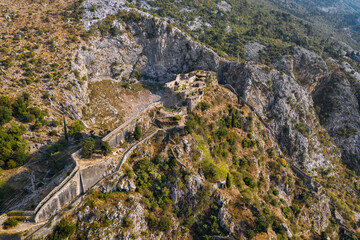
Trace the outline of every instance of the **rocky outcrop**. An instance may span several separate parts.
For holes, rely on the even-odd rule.
[[[342,149],[342,157],[345,163],[349,165],[351,169],[360,171],[360,121],[359,104],[358,99],[354,93],[354,89],[357,89],[360,81],[357,77],[358,73],[353,70],[350,66],[346,66],[346,70],[349,74],[347,76],[341,73],[336,72],[321,79],[319,87],[314,91],[313,96],[315,104],[319,111],[320,120],[334,139],[336,144]]]
[[[90,209],[88,205],[87,207],[77,213],[77,217],[80,223],[79,230],[87,232],[87,237],[90,239],[98,238],[103,239],[133,239],[133,236],[145,231],[148,231],[147,221],[146,220],[144,207],[140,204],[138,195],[129,195],[127,201],[119,200],[115,206],[110,206],[104,213],[95,207],[94,209]],[[88,228],[88,224],[93,224],[95,221],[100,222],[104,220],[106,219],[112,223],[109,226],[95,229],[93,228]]]
[[[221,227],[227,232],[230,234],[234,233],[235,225],[233,221],[233,219],[227,207],[225,205],[229,203],[229,199],[224,196],[219,194],[215,194],[213,197],[214,202],[219,206],[218,215],[219,222]]]
[[[99,188],[100,188],[101,192],[106,193],[112,191],[122,191],[131,192],[136,190],[136,185],[134,179],[131,178],[123,173],[123,171],[119,171],[109,179],[101,184]]]
[[[255,62],[259,61],[259,52],[265,48],[265,46],[256,42],[250,42],[246,44],[245,44],[244,48],[246,53],[246,60],[249,61],[255,61]]]

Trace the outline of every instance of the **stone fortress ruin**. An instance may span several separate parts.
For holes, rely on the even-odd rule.
[[[216,78],[215,73],[208,72],[202,71],[194,71],[187,74],[181,74],[177,75],[175,80],[172,81],[165,84],[164,89],[163,102],[165,107],[171,108],[174,107],[185,107],[186,105],[188,111],[191,112],[194,110],[201,101],[204,93],[203,90],[207,85],[212,85],[216,84],[214,80]]]

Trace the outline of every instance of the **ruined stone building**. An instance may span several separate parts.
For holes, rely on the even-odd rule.
[[[206,80],[209,74],[210,73],[200,72],[193,72],[186,74],[181,74],[177,75],[175,80],[172,81],[165,84],[164,91],[164,107],[182,107],[186,106],[188,111],[193,111],[197,106],[201,102],[203,94],[203,90],[206,86]]]

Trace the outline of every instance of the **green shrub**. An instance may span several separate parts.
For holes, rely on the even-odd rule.
[[[139,124],[136,124],[135,131],[134,129],[134,134],[133,134],[135,139],[138,140],[140,140],[142,136],[142,130]]]
[[[3,162],[2,167],[10,168],[14,168],[21,165],[25,163],[28,158],[28,152],[27,154],[28,146],[28,142],[21,136],[26,132],[26,128],[21,125],[12,124],[10,128],[6,130],[0,126],[0,158]]]
[[[172,225],[172,220],[170,216],[168,215],[164,215],[166,216],[161,217],[159,223],[159,230],[165,232],[169,231]]]
[[[132,220],[128,217],[130,216],[125,216],[123,220],[123,226],[126,227],[131,227],[133,224]]]
[[[58,134],[57,131],[58,130],[51,130],[49,134],[51,136],[56,136]]]
[[[274,161],[271,161],[267,163],[268,167],[273,171],[279,171],[280,169],[280,164]]]
[[[298,215],[299,215],[301,211],[299,205],[295,204],[294,203],[291,207],[292,210],[295,216],[298,217]]]
[[[206,102],[200,102],[199,105],[198,104],[200,110],[203,111],[208,110],[210,108],[210,104]]]
[[[273,192],[274,195],[277,196],[279,195],[279,191],[276,189],[274,189]]]
[[[13,117],[12,116],[12,112],[11,108],[4,106],[0,106],[0,125],[4,125],[4,124],[9,122],[11,121]]]
[[[44,99],[49,99],[50,98],[50,94],[48,93],[44,93],[42,97]]]
[[[203,163],[202,166],[203,166],[202,168],[206,179],[213,180],[217,180],[219,177],[219,171],[216,165],[210,162],[211,163]]]
[[[302,133],[305,137],[309,136],[310,130],[310,129],[306,124],[301,122],[302,123],[297,123],[295,126],[298,131]]]
[[[257,143],[253,140],[249,140],[246,138],[242,140],[242,147],[245,148],[253,148],[256,144]]]
[[[248,229],[244,231],[244,235],[249,239],[252,239],[255,235],[255,234],[254,230],[250,229]]]
[[[255,187],[256,183],[251,176],[247,176],[243,178],[243,180],[247,186],[251,187],[251,188]]]
[[[103,153],[104,156],[106,156],[112,152],[111,146],[110,146],[109,142],[105,141],[103,141],[102,144],[101,149]]]
[[[175,168],[177,166],[177,162],[176,158],[173,157],[169,159],[169,163],[168,164],[170,168]]]
[[[42,122],[37,120],[36,121],[34,125],[34,128],[37,129],[41,129],[43,126]]]
[[[9,68],[13,66],[14,66],[14,62],[13,58],[10,57],[4,60],[1,60],[1,62],[5,68]]]
[[[220,139],[224,139],[228,137],[228,130],[225,128],[221,128],[219,129],[215,132],[215,135]]]
[[[134,75],[136,79],[140,81],[142,77],[142,72],[138,71],[139,70],[134,70]]]
[[[7,229],[14,227],[18,225],[18,220],[16,218],[10,217],[12,218],[8,218],[4,223],[4,228]]]
[[[62,219],[58,225],[57,226],[54,233],[53,234],[53,239],[56,240],[62,240],[66,239],[71,236],[71,235],[75,233],[76,227],[76,225],[74,224],[72,224],[63,219]]]
[[[151,213],[147,219],[147,221],[148,225],[151,230],[155,230],[155,229],[157,225],[157,218],[153,215]]]
[[[177,115],[178,116],[174,116],[173,119],[175,121],[180,121],[181,120],[181,116]]]
[[[267,232],[269,227],[271,223],[271,219],[268,217],[260,213],[258,213],[255,220],[255,230],[258,232]]]
[[[280,224],[282,224],[281,220],[276,217],[275,217],[272,224],[272,228],[274,231],[276,233],[281,235],[286,233],[286,229]]]
[[[90,11],[93,12],[95,12],[97,8],[97,6],[98,5],[94,4],[90,7]]]
[[[75,135],[73,134],[79,133],[85,129],[84,123],[80,120],[77,120],[73,122],[70,126],[70,132],[69,130],[70,135]]]

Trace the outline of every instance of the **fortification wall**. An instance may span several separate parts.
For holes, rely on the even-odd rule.
[[[116,159],[112,158],[109,158],[109,159],[81,169],[80,172],[83,192],[86,192],[95,185],[102,179],[115,171],[117,163]]]
[[[37,207],[34,218],[34,222],[40,222],[44,221],[48,219],[54,215],[60,210],[72,202],[72,200],[81,194],[87,191],[102,179],[106,176],[110,174],[115,170],[116,166],[116,160],[112,158],[103,161],[89,166],[84,168],[77,167],[74,173],[67,178],[66,182],[62,182],[56,189],[56,192],[49,195],[42,201],[42,205]],[[79,155],[80,150],[72,155],[73,159]]]
[[[192,112],[198,105],[201,102],[202,98],[202,94],[195,97],[192,97],[187,99],[187,108],[189,112]]]
[[[58,212],[60,210],[65,206],[69,204],[73,199],[82,193],[82,189],[80,177],[80,173],[78,170],[74,175],[68,182],[63,185],[61,189],[60,189],[39,208],[34,218],[35,222],[40,222],[48,219]]]
[[[125,140],[127,136],[131,134],[134,130],[136,126],[136,122],[134,121],[128,124],[128,125],[124,127],[122,131],[119,131],[108,140],[109,144],[112,148],[114,148],[122,144]]]
[[[147,113],[155,107],[158,107],[162,105],[162,102],[156,102],[152,104],[151,104],[138,115],[135,117],[130,119],[120,126],[111,132],[106,136],[102,140],[105,141],[109,142],[110,146],[113,148],[117,147],[122,143],[125,141],[126,137],[134,131],[136,126],[137,121],[142,120],[143,120]]]

